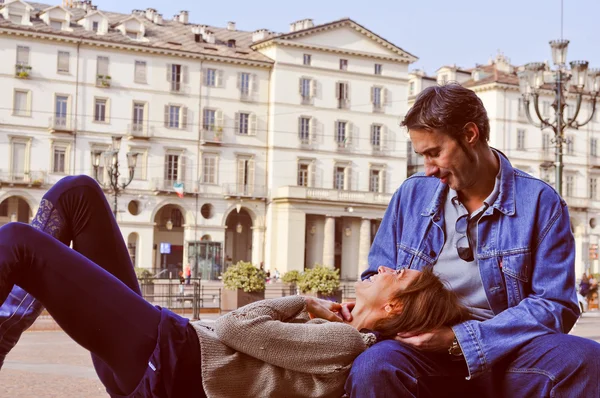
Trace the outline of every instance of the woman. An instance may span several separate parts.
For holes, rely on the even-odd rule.
[[[394,270],[380,266],[379,274],[356,284],[357,298],[351,323],[344,323],[335,314],[340,305],[299,296],[263,301],[241,308],[218,319],[215,324],[191,323],[167,310],[152,306],[142,298],[126,247],[101,189],[90,177],[65,177],[47,192],[31,227],[14,222],[0,228],[0,304],[16,283],[41,301],[63,330],[92,354],[96,371],[111,396],[159,397],[308,396],[341,396],[346,375],[354,358],[374,342],[374,335],[363,328],[379,331],[383,337],[390,337],[400,330],[420,332],[463,321],[469,314],[430,271]],[[317,319],[309,320],[308,313],[331,320]],[[72,242],[74,251],[66,246]]]

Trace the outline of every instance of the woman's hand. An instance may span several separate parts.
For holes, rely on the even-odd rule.
[[[343,322],[340,312],[342,309],[342,305],[334,302],[316,298],[307,296],[303,296],[305,301],[307,310],[311,318],[319,318],[334,322]]]
[[[446,327],[430,332],[416,335],[412,333],[398,333],[397,337],[395,337],[395,340],[412,346],[423,351],[438,352],[447,351],[452,345],[455,335],[453,331],[450,327]]]

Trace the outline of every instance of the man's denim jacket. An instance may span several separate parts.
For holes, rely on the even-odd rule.
[[[579,316],[575,285],[574,265],[575,249],[567,207],[555,190],[542,181],[514,168],[499,151],[502,169],[500,191],[496,200],[479,221],[476,258],[489,304],[495,315],[492,319],[484,321],[471,320],[454,326],[453,330],[462,349],[469,371],[469,378],[478,376],[537,336],[553,333],[568,333]],[[369,268],[361,275],[364,279],[377,272],[377,266],[404,267],[418,270],[435,263],[444,245],[444,201],[449,188],[436,178],[418,174],[406,180],[393,196],[377,233],[369,255]]]

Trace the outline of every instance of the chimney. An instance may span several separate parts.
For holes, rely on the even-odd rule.
[[[235,31],[236,29],[236,23],[232,21],[229,21],[227,24],[227,30],[231,31]]]
[[[179,19],[178,17],[179,22],[184,23],[182,24],[187,24],[189,20],[189,12],[184,10],[182,10],[181,12],[180,10]]]
[[[215,37],[214,33],[208,30],[205,30],[203,36],[204,41],[210,44],[215,44]]]
[[[151,8],[147,8],[145,14],[147,19],[151,21],[155,20],[154,19],[154,16],[157,11],[155,9]]]
[[[161,25],[163,24],[163,18],[162,14],[160,14],[156,13],[155,15],[154,13],[154,18],[153,20],[154,24]]]
[[[301,22],[303,22],[303,28],[301,29],[308,29],[314,27],[314,23],[312,19],[305,19]]]
[[[202,42],[202,33],[203,29],[200,26],[196,25],[197,26],[193,26],[191,30],[194,35],[194,39],[196,43],[198,43]]]
[[[267,34],[267,29],[260,29],[255,31],[254,31],[252,35],[252,41],[253,43],[264,40],[266,38]]]

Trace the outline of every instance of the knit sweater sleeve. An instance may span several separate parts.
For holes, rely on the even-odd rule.
[[[260,301],[243,307],[219,318],[215,324],[215,332],[222,343],[238,351],[273,365],[295,371],[314,374],[326,374],[339,371],[350,365],[355,358],[367,348],[359,332],[351,326],[340,322],[310,323],[289,322],[294,320],[306,310],[306,302],[300,295]]]

